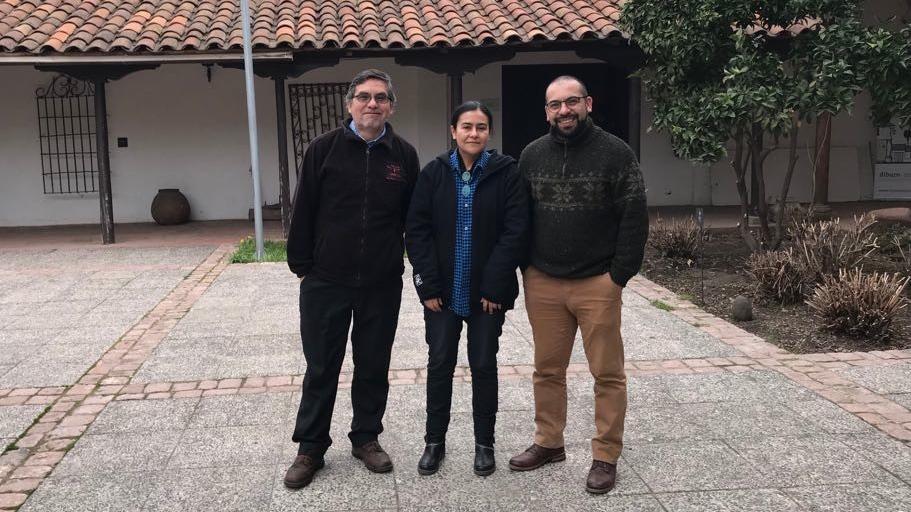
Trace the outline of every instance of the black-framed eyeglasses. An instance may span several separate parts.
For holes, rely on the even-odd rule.
[[[568,108],[573,108],[579,105],[586,98],[579,96],[574,96],[561,100],[552,100],[546,103],[545,106],[548,111],[554,112],[559,111],[564,103],[565,103]]]
[[[371,98],[379,105],[384,105],[391,102],[391,98],[385,93],[381,93],[374,95],[367,93],[359,93],[353,97],[358,103],[362,104],[366,104],[370,102]]]

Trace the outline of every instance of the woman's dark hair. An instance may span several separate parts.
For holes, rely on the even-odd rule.
[[[489,129],[492,129],[493,121],[493,117],[489,108],[485,105],[478,101],[466,101],[457,107],[454,111],[451,118],[451,127],[456,128],[460,117],[463,113],[480,110],[487,118]]]

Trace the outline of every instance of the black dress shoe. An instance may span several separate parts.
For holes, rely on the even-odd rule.
[[[475,448],[474,473],[479,476],[487,476],[493,473],[496,468],[493,447],[484,446],[476,443]]]
[[[425,450],[418,463],[418,473],[425,476],[434,474],[438,471],[445,456],[445,443],[430,443],[426,444]]]

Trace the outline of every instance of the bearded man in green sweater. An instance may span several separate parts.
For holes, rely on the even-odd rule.
[[[534,338],[535,354],[534,388],[536,429],[532,446],[509,461],[511,470],[526,471],[565,459],[564,440],[567,407],[566,374],[576,333],[580,328],[584,347],[594,382],[596,436],[591,440],[593,461],[585,488],[595,494],[610,492],[616,482],[616,464],[621,452],[627,397],[623,344],[620,329],[623,286],[640,270],[649,229],[643,178],[634,152],[621,140],[593,124],[590,115],[593,101],[584,84],[575,77],[557,77],[546,89],[545,113],[551,126],[549,133],[527,145],[520,158],[519,170],[530,186],[532,202],[532,241],[524,281],[526,307]]]

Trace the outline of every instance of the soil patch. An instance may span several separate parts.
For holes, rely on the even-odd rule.
[[[659,257],[651,247],[647,247],[642,275],[698,305],[707,311],[791,352],[802,353],[863,351],[911,348],[911,307],[906,307],[896,322],[896,335],[885,343],[878,343],[823,331],[819,320],[805,303],[785,306],[765,300],[756,292],[753,278],[745,272],[745,262],[749,253],[737,229],[710,230],[704,245],[704,254],[701,265],[696,261],[671,260]],[[884,251],[875,253],[864,265],[864,270],[894,272],[902,270],[894,255]],[[731,304],[736,295],[745,295],[753,300],[754,320],[747,322],[734,322],[731,313]]]

